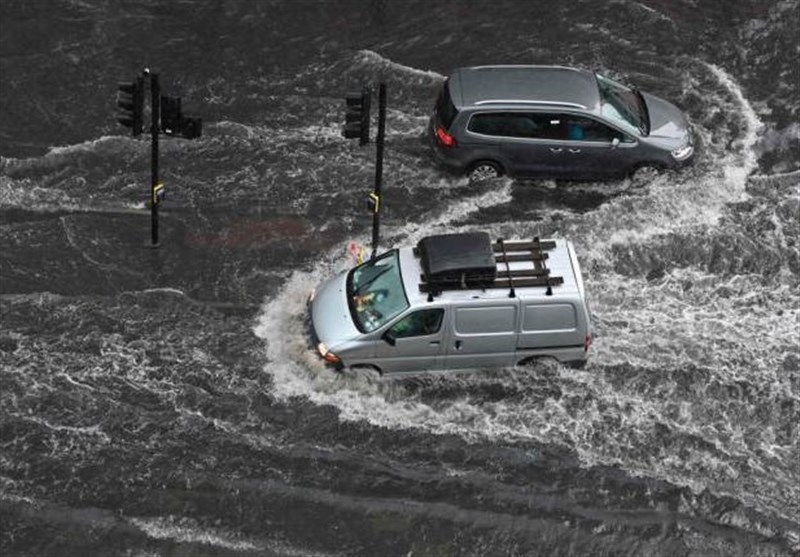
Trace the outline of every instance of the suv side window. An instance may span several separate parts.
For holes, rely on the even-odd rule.
[[[468,130],[475,133],[492,136],[545,139],[554,137],[554,131],[550,122],[550,115],[542,113],[509,112],[503,113],[482,113],[474,114],[468,123]]]
[[[416,311],[408,315],[396,323],[390,330],[396,338],[404,338],[408,337],[430,335],[439,332],[443,318],[444,313],[444,309],[439,308]]]
[[[606,125],[592,118],[570,114],[562,114],[558,116],[563,120],[562,124],[565,135],[562,139],[576,141],[610,142],[615,138],[621,142],[630,141],[625,134]]]

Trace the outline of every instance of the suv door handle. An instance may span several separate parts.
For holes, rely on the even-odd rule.
[[[577,148],[570,148],[569,151],[571,153],[577,153],[581,152],[581,149]]]
[[[454,346],[456,350],[460,350],[462,346],[462,341],[458,340],[456,340]]]
[[[431,341],[429,344],[432,346],[439,346],[440,344],[440,342],[438,341]]]
[[[561,148],[556,147],[552,147],[548,149],[554,153],[559,153],[563,151],[563,149]]]

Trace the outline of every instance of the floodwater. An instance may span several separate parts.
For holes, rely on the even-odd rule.
[[[389,1],[74,1],[34,2],[5,0],[0,6],[0,474],[0,550],[3,555],[632,555],[792,555],[800,551],[800,68],[800,4],[797,0],[544,2]],[[312,286],[347,265],[347,242],[370,243],[371,219],[364,206],[373,176],[374,149],[341,138],[345,91],[383,80],[388,84],[388,108],[382,248],[410,244],[431,233],[482,230],[504,238],[567,237],[576,245],[590,299],[597,334],[588,366],[579,371],[548,363],[478,374],[378,382],[324,370],[308,343],[305,300]],[[598,70],[672,101],[686,111],[700,141],[696,165],[686,170],[602,183],[494,180],[478,186],[438,171],[420,138],[443,78],[455,67],[498,63],[571,65]],[[149,141],[131,138],[115,121],[116,82],[132,79],[146,66],[159,72],[163,93],[182,96],[185,110],[204,117],[202,138],[161,140],[161,173],[168,194],[161,211],[161,247],[149,248]]]

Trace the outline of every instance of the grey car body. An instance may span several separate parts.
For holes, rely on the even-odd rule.
[[[427,132],[428,140],[437,161],[449,169],[479,178],[503,173],[516,177],[546,177],[572,179],[600,179],[624,176],[642,167],[677,168],[687,164],[694,154],[693,140],[686,116],[674,105],[653,95],[629,88],[603,76],[586,70],[557,66],[483,66],[456,69],[441,88]]]
[[[582,276],[572,245],[566,239],[550,240],[555,245],[546,256],[548,272],[564,281],[551,288],[540,286],[518,286],[510,297],[509,287],[461,288],[428,295],[418,287],[423,269],[416,249],[404,248],[392,250],[348,272],[342,272],[318,286],[312,294],[309,303],[315,346],[321,356],[338,368],[370,368],[382,373],[443,372],[504,367],[547,356],[578,367],[586,361],[591,340],[591,323]],[[532,265],[531,257],[508,264],[516,274]],[[355,300],[381,292],[383,296],[362,309]]]

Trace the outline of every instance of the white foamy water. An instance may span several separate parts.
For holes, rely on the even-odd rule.
[[[248,550],[263,550],[264,548],[249,541],[239,539],[231,533],[201,528],[193,520],[185,519],[177,521],[171,518],[130,518],[129,522],[141,530],[148,536],[155,539],[166,539],[184,543],[194,543],[241,551]]]
[[[423,78],[431,81],[438,82],[443,81],[446,77],[437,72],[415,68],[395,62],[371,50],[366,49],[358,51],[357,62],[366,65],[377,67],[382,70],[386,70],[416,78]]]
[[[585,464],[621,465],[632,473],[660,478],[701,491],[710,487],[786,517],[787,505],[796,511],[800,490],[785,488],[799,479],[771,462],[790,458],[791,447],[775,432],[765,432],[757,442],[747,442],[753,424],[736,422],[748,411],[747,403],[736,399],[697,410],[691,401],[704,400],[702,393],[673,397],[682,387],[678,370],[690,366],[703,368],[713,391],[731,389],[743,381],[762,389],[775,388],[762,404],[774,404],[775,397],[797,398],[776,374],[788,347],[792,347],[800,318],[796,294],[786,285],[764,296],[757,277],[733,277],[722,284],[717,277],[696,269],[673,270],[654,283],[615,273],[613,246],[643,245],[669,234],[699,235],[718,226],[728,204],[745,199],[747,178],[757,164],[753,150],[761,123],[736,83],[720,67],[702,64],[720,85],[718,103],[735,107],[742,129],[727,149],[709,145],[705,173],[660,174],[647,183],[582,215],[559,211],[547,214],[542,222],[498,223],[484,227],[499,237],[526,237],[540,234],[542,229],[573,239],[582,259],[600,335],[587,371],[579,372],[559,368],[553,380],[563,393],[560,398],[473,402],[468,396],[429,404],[397,393],[391,385],[377,385],[325,371],[306,339],[304,318],[307,293],[328,274],[320,267],[311,273],[295,272],[280,294],[265,305],[255,332],[265,339],[277,396],[284,399],[300,396],[319,404],[337,406],[341,420],[362,421],[388,428],[418,428],[431,433],[510,442],[528,440],[558,444],[574,449]],[[456,202],[434,217],[390,231],[395,243],[412,244],[427,234],[459,230],[453,224],[476,212],[512,202],[510,180],[499,188]],[[614,366],[632,366],[654,375],[649,381],[658,387],[619,388]],[[520,383],[524,388],[529,370],[505,370],[492,377],[456,378],[452,381]],[[662,427],[675,441],[663,442],[656,432]],[[706,448],[694,449],[690,439],[702,439]],[[690,452],[676,458],[674,451]]]

